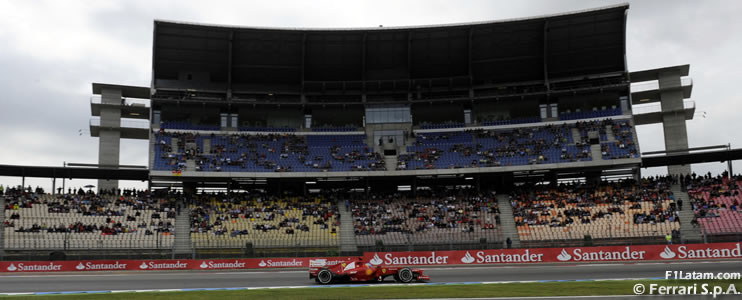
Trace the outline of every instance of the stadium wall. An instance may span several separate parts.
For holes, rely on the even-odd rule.
[[[532,248],[493,250],[431,251],[403,252],[366,252],[363,256],[365,260],[373,264],[416,266],[455,265],[489,265],[522,263],[526,264],[537,263],[625,262],[702,260],[715,259],[742,259],[742,243],[715,243],[706,244],[652,245],[595,247],[549,248]],[[0,273],[35,272],[68,272],[130,270],[146,271],[169,270],[249,269],[296,268],[321,267],[326,264],[335,264],[350,260],[353,257],[306,257],[302,258],[261,258],[210,260],[205,259],[195,260],[107,260],[89,261],[82,260],[66,261],[10,261],[0,262]]]

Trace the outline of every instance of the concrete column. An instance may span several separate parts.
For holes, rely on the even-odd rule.
[[[106,165],[119,165],[121,132],[120,131],[122,91],[118,90],[111,90],[103,89],[101,93],[102,104],[107,104],[101,107],[101,127],[99,141],[99,164]],[[98,191],[114,189],[118,189],[118,180],[114,180],[98,179]]]
[[[681,79],[679,70],[673,70],[666,72],[659,73],[659,89],[662,90],[660,97],[662,113],[665,147],[667,151],[688,149],[687,127],[686,126]],[[691,170],[690,165],[672,165],[668,167],[668,173],[673,175],[680,174],[690,174]]]

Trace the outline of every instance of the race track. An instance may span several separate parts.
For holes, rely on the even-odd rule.
[[[92,272],[81,274],[39,273],[13,274],[3,273],[0,277],[0,293],[47,292],[119,290],[218,288],[297,286],[315,285],[314,281],[308,279],[308,272],[304,270],[284,270],[282,271],[182,271],[160,272]],[[740,272],[742,268],[742,261],[721,261],[665,263],[617,264],[547,265],[441,267],[436,268],[432,267],[424,268],[435,283],[562,280],[626,279],[631,278],[655,278],[664,277],[665,271],[728,272]]]

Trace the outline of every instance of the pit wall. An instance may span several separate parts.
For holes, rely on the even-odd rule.
[[[654,245],[593,247],[549,248],[532,248],[488,250],[436,251],[397,252],[364,252],[364,260],[374,264],[409,266],[479,265],[491,265],[521,263],[526,264],[545,263],[619,262],[665,261],[682,261],[708,259],[742,259],[742,243],[714,243],[708,244]],[[147,271],[170,270],[262,269],[319,267],[352,260],[353,257],[307,257],[302,258],[260,258],[209,260],[115,260],[51,261],[0,261],[0,272],[5,273],[32,272],[73,272],[127,270]]]

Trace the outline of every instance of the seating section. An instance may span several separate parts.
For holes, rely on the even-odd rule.
[[[188,130],[216,131],[220,130],[220,126],[216,125],[193,124],[188,122],[182,121],[165,121],[160,124],[160,128],[165,129]]]
[[[172,249],[176,209],[173,203],[163,199],[157,200],[144,195],[138,197],[130,196],[98,196],[84,193],[59,196],[45,194],[19,193],[6,197],[4,233],[6,249],[105,249],[150,248]]]
[[[423,123],[418,126],[422,129],[438,129],[457,128],[461,128],[467,126],[463,123],[459,122],[446,122],[442,123]]]
[[[262,132],[295,132],[297,128],[285,127],[270,127],[250,126],[241,126],[237,129],[240,131]]]
[[[615,140],[614,142],[606,142],[605,143],[601,135],[601,151],[603,159],[614,159],[635,158],[639,157],[635,141],[634,143],[633,130],[628,120],[620,120],[608,125]]]
[[[584,161],[592,160],[589,145],[575,145],[572,138],[571,125],[564,124],[513,129],[491,130],[471,130],[455,132],[445,132],[419,133],[416,138],[416,144],[407,148],[408,153],[398,156],[398,170],[463,168],[476,167],[489,167]]]
[[[348,132],[359,131],[360,129],[353,126],[324,126],[320,127],[313,127],[312,130],[314,132]]]
[[[502,241],[497,202],[492,195],[486,194],[479,195],[452,195],[442,196],[428,195],[414,199],[403,197],[399,195],[379,196],[370,199],[356,200],[352,202],[353,225],[358,246],[374,246],[380,240],[384,245],[431,244],[446,244],[479,243],[483,238],[490,242]]]
[[[300,136],[292,134],[244,134],[198,135],[161,132],[155,136],[157,147],[155,147],[155,170],[183,170],[188,164],[188,160],[194,160],[195,171],[222,172],[311,172],[334,171],[362,171],[385,170],[384,158],[365,143],[366,135],[318,135]],[[174,137],[178,138],[178,148],[172,149],[171,142]],[[209,149],[205,149],[205,144],[209,144]]]
[[[693,224],[701,227],[704,232],[712,235],[736,233],[742,232],[742,213],[740,210],[740,203],[742,203],[742,177],[729,178],[725,176],[719,177],[703,176],[688,181],[688,192],[694,212],[695,218]]]
[[[481,122],[482,127],[483,126],[491,126],[512,125],[517,124],[538,123],[542,120],[538,117],[534,117],[532,118],[520,118],[505,120],[485,120]]]
[[[191,206],[191,237],[195,246],[201,248],[233,247],[242,248],[249,242],[254,247],[337,247],[337,233],[339,229],[339,217],[336,205],[327,201],[322,197],[312,197],[308,198],[296,197],[276,198],[261,196],[234,196],[229,198],[216,195],[201,195],[195,204]]]
[[[581,119],[600,118],[621,115],[623,111],[619,108],[610,108],[612,109],[598,110],[589,111],[581,112],[564,112],[560,113],[559,118],[561,120],[576,120]]]
[[[603,183],[598,186],[582,184],[564,185],[557,187],[531,187],[511,194],[511,203],[518,233],[521,241],[571,240],[583,239],[588,234],[594,239],[619,238],[662,237],[680,229],[679,219],[669,181],[644,179],[636,184],[633,180],[611,183]]]

